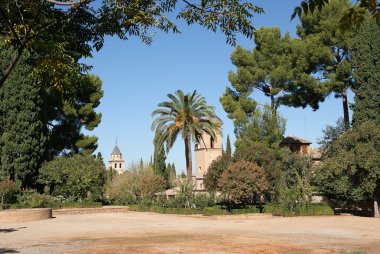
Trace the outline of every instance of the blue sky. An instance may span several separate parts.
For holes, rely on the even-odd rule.
[[[93,58],[84,61],[94,66],[91,72],[99,76],[103,82],[104,96],[97,111],[102,113],[102,123],[90,134],[98,136],[99,150],[107,163],[117,138],[119,147],[127,164],[141,160],[148,161],[153,153],[153,133],[150,128],[152,123],[151,112],[156,109],[158,103],[167,100],[167,94],[180,89],[187,93],[196,90],[204,96],[208,104],[216,107],[216,113],[224,121],[223,130],[224,145],[228,133],[233,143],[235,139],[232,120],[228,119],[218,99],[229,85],[228,78],[228,70],[236,70],[229,59],[234,47],[226,44],[223,34],[206,30],[195,25],[189,27],[182,22],[178,22],[182,34],[171,34],[157,33],[151,46],[144,44],[134,37],[127,41],[123,41],[107,36],[103,50],[95,53]],[[316,142],[322,135],[322,131],[327,124],[333,124],[342,114],[342,102],[331,95],[315,112],[310,109],[280,107],[280,112],[287,120],[286,135],[294,135],[312,141],[314,147],[319,146]],[[253,22],[256,28],[276,26],[280,27],[283,33],[288,31],[294,38],[297,20],[289,21],[292,11],[299,1],[258,0],[253,3],[265,8],[265,14],[255,15]],[[168,155],[167,162],[175,162],[177,174],[185,171],[184,146],[183,141],[179,139]],[[239,35],[237,43],[250,50],[254,47],[253,40]],[[253,97],[263,103],[270,102],[256,93]],[[352,102],[352,93],[349,100]]]

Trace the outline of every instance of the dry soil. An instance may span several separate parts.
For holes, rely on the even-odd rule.
[[[187,253],[191,254],[200,253],[214,254],[237,253],[245,254],[252,253],[320,254],[335,253],[380,253],[380,219],[346,216],[310,217],[300,217],[284,218],[280,217],[224,216],[214,217],[167,215],[148,213],[129,212],[122,213],[87,214],[73,215],[58,215],[53,219],[37,221],[10,223],[0,223],[0,253],[139,253]]]

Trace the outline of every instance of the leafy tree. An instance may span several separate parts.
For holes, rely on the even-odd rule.
[[[254,28],[250,20],[254,13],[262,13],[263,9],[256,6],[249,2],[228,0],[206,1],[200,1],[200,3],[191,3],[184,0],[183,8],[178,7],[178,1],[169,0],[161,1],[101,1],[97,4],[89,6],[94,0],[84,0],[77,3],[73,1],[49,0],[23,1],[3,0],[0,5],[0,36],[2,40],[16,48],[6,67],[1,71],[0,82],[1,87],[18,62],[21,55],[27,50],[41,53],[36,62],[36,72],[48,76],[55,81],[55,85],[61,86],[60,77],[70,75],[77,75],[83,65],[79,64],[70,53],[73,49],[80,51],[82,56],[90,56],[93,47],[98,50],[102,48],[105,35],[117,36],[122,39],[127,39],[133,36],[137,36],[144,42],[149,44],[152,40],[151,35],[153,30],[178,33],[178,28],[168,17],[176,10],[175,17],[185,20],[188,25],[196,23],[212,31],[219,30],[226,35],[227,43],[235,43],[236,33],[240,32],[248,37],[252,36]],[[67,8],[60,6],[65,4]]]
[[[232,157],[231,145],[229,135],[227,135],[226,150],[225,154],[223,155],[230,158]]]
[[[269,147],[265,144],[260,143],[256,143],[250,146],[237,148],[234,157],[234,161],[248,161],[258,165],[264,169],[269,186],[265,193],[265,196],[268,201],[279,202],[286,200],[292,204],[300,203],[310,197],[310,184],[313,180],[311,176],[311,168],[312,164],[309,158],[291,152],[287,149],[281,149],[273,147]],[[292,193],[292,198],[287,195]]]
[[[259,202],[261,197],[268,188],[269,186],[265,175],[265,171],[261,167],[254,163],[243,161],[239,161],[229,165],[226,170],[222,174],[220,179],[218,182],[218,186],[221,190],[222,194],[229,204],[233,204],[237,202],[244,204],[250,204],[254,202]]]
[[[303,82],[294,87],[294,94],[301,88],[311,91],[316,87],[320,87],[321,92],[325,91],[324,96],[333,93],[336,98],[342,98],[343,112],[343,117],[346,129],[350,127],[349,111],[347,95],[347,91],[353,84],[352,74],[351,55],[350,49],[352,45],[353,31],[351,30],[344,32],[339,29],[339,21],[350,8],[350,1],[346,0],[333,0],[327,7],[314,11],[312,15],[303,15],[301,18],[301,24],[297,28],[297,33],[302,40],[305,55],[300,56],[310,63],[307,72],[313,78],[317,77],[322,80],[310,87],[307,83]]]
[[[344,133],[338,140],[333,143],[331,148],[330,157],[325,160],[318,172],[318,181],[321,187],[329,197],[339,205],[343,205],[355,201],[373,200],[374,204],[374,214],[379,215],[378,211],[377,198],[379,197],[380,181],[380,128],[375,122],[367,121],[351,130]]]
[[[249,146],[255,143],[262,143],[267,145],[271,147],[277,147],[283,137],[285,130],[285,119],[278,115],[273,115],[272,111],[268,108],[266,106],[263,110],[257,109],[253,115],[241,128],[236,137],[235,146],[236,148],[240,147]]]
[[[318,144],[321,145],[320,147],[323,152],[324,153],[328,153],[329,149],[335,140],[336,140],[344,133],[345,129],[343,118],[339,118],[337,121],[335,126],[329,125],[327,125],[325,129],[321,132],[323,132],[323,137],[320,139],[318,139]]]
[[[209,191],[215,191],[220,190],[218,187],[218,182],[220,178],[223,173],[232,162],[231,157],[224,156],[222,157],[217,159],[212,162],[209,167],[206,174],[204,176],[204,182],[205,188]]]
[[[27,64],[28,56],[25,55],[21,60],[20,64],[16,70],[11,74],[0,91],[0,175],[5,176],[13,181],[20,181],[21,188],[34,187],[39,168],[46,155],[46,146],[48,139],[47,128],[44,121],[43,102],[41,95],[41,89],[37,83],[27,78],[28,74],[32,68]],[[5,65],[4,61],[11,51],[0,47],[0,67]]]
[[[355,94],[355,103],[353,106],[353,125],[360,125],[367,120],[371,120],[380,125],[380,117],[379,113],[380,105],[380,92],[379,88],[380,80],[380,34],[379,25],[371,19],[367,19],[360,28],[356,34],[352,51],[352,64],[355,70],[353,76],[355,80],[355,84],[352,88]]]
[[[167,179],[160,175],[149,174],[145,174],[140,177],[139,187],[141,191],[141,198],[153,198],[155,193],[165,190],[167,186]]]
[[[92,156],[75,155],[72,157],[58,157],[53,160],[42,165],[38,181],[41,184],[45,186],[45,189],[48,194],[55,196],[61,195],[68,199],[83,201],[84,200],[98,200],[102,198],[105,181],[105,171],[101,163]]]
[[[152,122],[152,130],[155,130],[156,136],[155,145],[159,147],[165,146],[167,152],[171,149],[179,134],[184,141],[185,145],[185,152],[187,175],[190,182],[192,176],[191,141],[199,143],[203,142],[201,134],[204,132],[208,134],[213,138],[216,139],[216,133],[220,131],[218,125],[222,122],[215,114],[214,107],[207,105],[204,97],[203,97],[195,91],[191,94],[184,94],[181,90],[177,90],[175,95],[167,94],[171,101],[159,103],[158,106],[161,107],[152,113],[152,117],[159,116]]]

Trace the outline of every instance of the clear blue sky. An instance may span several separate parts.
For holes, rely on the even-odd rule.
[[[227,76],[229,70],[235,70],[230,60],[230,56],[234,48],[225,43],[225,37],[221,34],[212,32],[196,26],[187,26],[180,21],[180,29],[183,34],[171,34],[157,33],[152,44],[148,47],[134,37],[127,41],[122,41],[116,38],[106,37],[104,48],[99,52],[94,53],[94,57],[84,61],[94,66],[91,72],[98,75],[103,81],[104,96],[97,110],[103,114],[100,126],[90,133],[99,137],[98,151],[102,152],[106,165],[117,138],[119,147],[127,164],[141,160],[148,161],[153,153],[153,133],[150,128],[152,123],[151,112],[157,108],[157,104],[167,99],[167,93],[173,93],[180,88],[185,92],[191,92],[195,89],[205,97],[208,104],[215,106],[217,115],[224,121],[223,132],[224,145],[228,133],[233,143],[235,139],[232,120],[228,119],[220,103],[219,99],[229,84]],[[294,135],[312,141],[314,147],[319,146],[316,142],[322,135],[322,131],[327,124],[333,124],[342,114],[342,104],[340,99],[335,99],[332,94],[325,102],[320,105],[320,109],[314,113],[310,108],[302,109],[280,107],[280,112],[287,120],[286,135]],[[288,31],[294,38],[297,20],[290,22],[290,14],[299,1],[258,0],[253,3],[265,8],[265,14],[255,15],[253,21],[256,28],[276,26],[280,27],[283,33]],[[168,155],[167,162],[175,162],[177,174],[185,170],[184,145],[182,140],[178,139],[175,145]],[[254,48],[253,40],[239,35],[237,43],[248,49]],[[269,102],[257,93],[253,97],[262,103]],[[349,100],[352,102],[352,93]]]

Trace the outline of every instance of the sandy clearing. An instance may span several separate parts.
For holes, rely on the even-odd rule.
[[[300,217],[284,218],[280,217],[260,218],[243,216],[231,217],[211,217],[168,215],[148,213],[129,212],[122,213],[87,214],[75,215],[57,215],[55,219],[48,220],[0,224],[0,253],[150,253],[205,253],[209,254],[240,253],[283,253],[292,254],[305,253],[314,254],[337,253],[349,253],[360,250],[370,253],[380,253],[380,219],[346,216],[310,217]]]

